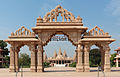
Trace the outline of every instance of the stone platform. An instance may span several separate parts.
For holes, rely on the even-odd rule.
[[[45,68],[45,72],[43,73],[37,73],[39,72],[35,73],[30,72],[30,70],[31,69],[27,68],[22,69],[24,70],[23,75],[23,77],[98,77],[98,76],[97,68],[90,68],[91,72],[86,72],[88,73],[84,72],[78,72],[74,71],[76,70],[76,68],[66,67],[52,67],[48,68]],[[0,68],[0,77],[16,77],[16,73],[10,73],[8,68]],[[104,74],[107,75],[104,77],[120,77],[120,68],[112,68],[112,72],[108,72]],[[17,77],[21,77],[21,72],[19,72]],[[100,76],[99,77],[103,77],[102,71],[101,73],[100,71]]]

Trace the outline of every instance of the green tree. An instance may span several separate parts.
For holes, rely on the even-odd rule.
[[[0,54],[4,57],[5,57],[4,61],[6,62],[2,64],[4,65],[1,65],[0,67],[9,67],[9,63],[10,61],[9,56],[7,56],[9,53],[8,48],[5,47],[7,47],[7,43],[2,40],[0,40],[0,49],[2,49],[4,51]]]
[[[110,60],[111,64],[112,67],[116,66],[114,61],[117,54],[118,53],[113,53],[115,54],[111,54]]]
[[[3,48],[7,47],[7,43],[2,40],[0,40],[0,45],[1,49],[5,49]]]
[[[20,53],[19,64],[19,65],[25,67],[23,68],[28,67],[30,67],[30,60],[31,60],[29,56],[30,55],[28,55],[25,53]]]
[[[5,64],[4,62],[3,67],[8,68],[9,68],[10,62],[10,56],[5,56],[5,60],[4,58]]]
[[[90,52],[89,56],[90,55],[89,61],[90,59],[90,66],[92,67],[100,65],[101,61],[101,57],[100,50],[96,48],[95,49],[91,49]]]
[[[5,47],[7,47],[7,43],[2,40],[0,40],[0,48],[4,50],[3,54],[2,52],[3,57],[4,57],[9,54],[8,48]]]

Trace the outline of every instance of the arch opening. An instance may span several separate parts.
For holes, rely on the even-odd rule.
[[[98,70],[98,66],[102,68],[103,71],[104,59],[103,57],[105,56],[103,56],[102,47],[98,46],[100,45],[95,44],[93,45],[90,47],[89,58],[89,62],[90,66],[89,64],[90,68],[91,66],[90,71],[97,71]]]
[[[31,60],[31,54],[30,56],[31,53],[29,49],[29,46],[25,45],[22,45],[19,49],[18,57],[19,55],[18,59],[19,57],[18,62],[19,65],[18,65],[20,69],[22,66],[23,70],[23,71],[30,72]]]
[[[60,31],[58,31],[56,32],[51,35],[50,34],[50,39],[49,37],[45,44],[43,44],[43,46],[47,45],[51,40],[52,37],[56,35],[60,36],[58,35],[63,36],[67,37],[66,41],[67,40],[69,41],[73,44],[72,45],[76,46],[76,45],[73,41],[73,39],[72,41],[70,37],[67,33]]]
[[[44,64],[47,63],[50,65],[47,67],[51,67],[48,69],[52,69],[50,70],[47,69],[49,68],[45,68],[45,71],[53,71],[51,72],[58,71],[62,71],[64,72],[65,70],[69,70],[71,71],[71,69],[70,69],[71,67],[69,67],[72,63],[76,61],[77,60],[73,60],[73,56],[74,58],[76,51],[75,53],[76,49],[76,46],[74,45],[73,44],[70,40],[68,36],[69,35],[64,34],[60,32],[58,33],[53,34],[47,43],[43,48],[44,49],[44,53],[42,54],[44,54],[43,59]],[[62,67],[66,68],[63,70],[60,68],[61,69],[56,69],[56,70],[53,68],[58,68],[60,67],[64,68]],[[75,71],[75,67],[74,69],[73,71]],[[44,66],[46,67],[45,64]]]

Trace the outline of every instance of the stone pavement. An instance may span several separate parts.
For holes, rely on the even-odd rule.
[[[51,67],[49,68],[45,68],[45,72],[44,73],[40,73],[36,72],[37,73],[30,72],[30,70],[31,69],[27,68],[22,69],[24,70],[23,75],[23,77],[98,77],[98,76],[97,68],[91,68],[91,72],[75,72],[75,68],[67,67]],[[16,77],[16,73],[9,73],[9,69],[7,68],[0,68],[0,77]],[[112,68],[112,72],[109,72],[105,73],[105,77],[120,77],[120,68]],[[21,73],[19,72],[17,77],[21,77]],[[103,77],[102,71],[101,73],[100,71],[100,76],[99,77]]]

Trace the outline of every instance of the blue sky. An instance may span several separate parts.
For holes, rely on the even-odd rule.
[[[29,29],[31,29],[31,27],[34,27],[36,22],[36,18],[39,16],[43,17],[46,13],[52,9],[53,9],[59,4],[64,8],[73,13],[76,18],[79,14],[83,19],[83,24],[90,29],[97,25],[106,32],[110,32],[108,33],[113,36],[111,37],[117,40],[109,46],[111,46],[111,53],[115,52],[113,50],[119,47],[120,45],[120,7],[120,0],[61,0],[61,3],[60,2],[60,0],[0,0],[0,40],[4,40],[7,39],[11,32],[15,32],[16,30],[22,26],[24,26],[28,28]],[[62,49],[62,51],[65,50],[67,51],[68,55],[72,56],[75,49],[75,47],[70,44],[72,43],[68,42],[50,42],[44,49],[46,50],[47,54],[51,56],[55,49],[56,48],[57,52],[60,46]],[[21,51],[29,53],[26,47],[24,47]]]

